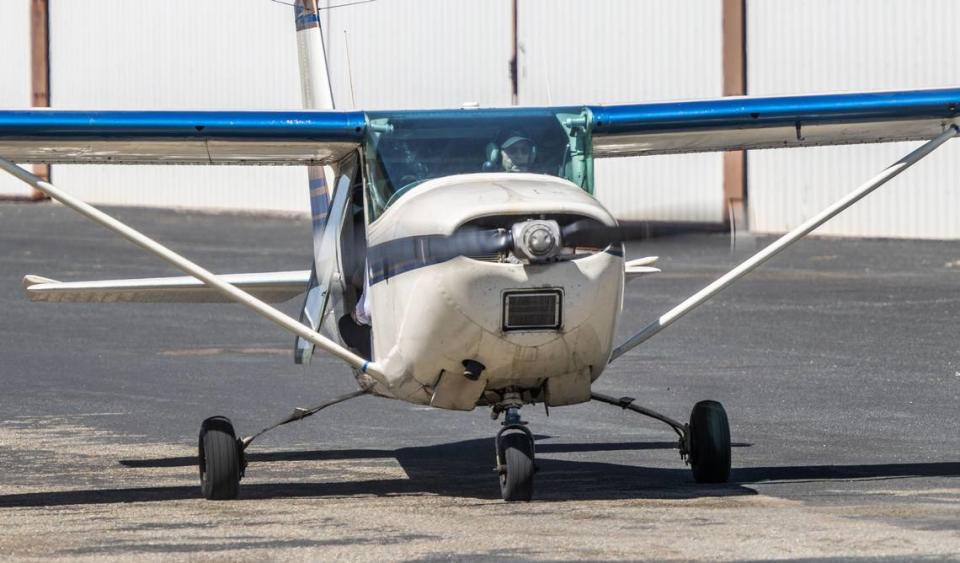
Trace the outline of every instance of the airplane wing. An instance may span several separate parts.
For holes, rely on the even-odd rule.
[[[0,110],[0,156],[15,162],[126,164],[258,164],[321,165],[334,163],[359,145],[365,130],[365,115],[359,112],[315,111],[75,111],[39,109],[35,110]]]
[[[499,123],[509,127],[511,120],[535,113],[552,113],[568,127],[583,127],[591,132],[593,153],[598,157],[607,157],[931,139],[959,119],[960,89],[950,89],[777,97],[731,97],[722,99],[601,106],[575,106],[540,108],[501,108],[406,111],[404,119],[455,120],[465,125]],[[149,164],[330,164],[361,144],[371,126],[368,113],[354,111],[114,111],[0,110],[0,156],[14,162]]]
[[[942,132],[949,124],[956,123],[960,106],[960,89],[933,90],[775,97],[730,97],[715,100],[589,107],[593,123],[593,147],[595,157],[607,157],[863,143],[920,140],[929,140]]]
[[[24,289],[31,300],[37,302],[74,302],[97,303],[116,302],[185,303],[218,303],[231,301],[192,276],[69,282],[61,282],[34,275],[26,275],[23,280]],[[310,276],[310,270],[235,274],[222,275],[221,279],[267,302],[283,302],[305,292]]]

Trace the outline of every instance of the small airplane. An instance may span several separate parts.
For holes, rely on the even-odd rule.
[[[208,499],[235,499],[246,468],[244,451],[263,433],[364,393],[437,408],[468,411],[482,405],[503,421],[494,441],[495,462],[504,501],[531,500],[536,469],[534,437],[520,415],[522,406],[541,403],[551,408],[597,400],[663,421],[677,433],[679,451],[697,482],[720,483],[730,479],[731,447],[728,418],[720,402],[702,400],[683,423],[634,402],[593,392],[592,385],[609,365],[927,155],[958,134],[959,89],[780,97],[741,97],[712,100],[603,106],[472,108],[407,111],[335,111],[315,0],[297,0],[295,8],[304,111],[112,111],[0,110],[0,168],[182,270],[186,277],[65,282],[27,274],[23,284],[31,300],[49,302],[238,302],[295,335],[294,361],[304,364],[318,348],[344,361],[352,370],[360,389],[310,408],[297,408],[290,416],[256,434],[240,438],[229,419],[218,415],[202,422],[199,438],[200,491]],[[637,236],[592,196],[594,159],[643,155],[916,140],[924,144],[681,303],[617,347],[614,338],[626,281],[658,272],[655,256],[625,261],[623,243]],[[308,165],[314,256],[309,270],[217,275],[13,163]],[[270,305],[306,294],[299,320]]]

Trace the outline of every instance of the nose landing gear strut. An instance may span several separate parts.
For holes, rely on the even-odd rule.
[[[505,415],[501,430],[496,434],[495,443],[497,464],[495,469],[498,473],[502,498],[506,501],[530,501],[532,497],[534,476],[536,472],[534,438],[525,421],[521,421],[520,412],[521,403],[519,394],[509,393],[504,402],[495,406],[492,415],[496,418],[502,411]]]

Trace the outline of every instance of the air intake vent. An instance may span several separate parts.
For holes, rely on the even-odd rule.
[[[561,325],[562,301],[562,292],[558,290],[537,290],[535,291],[520,291],[508,292],[504,293],[503,318],[503,327],[504,331],[517,330],[557,330]]]
[[[468,256],[468,258],[475,260],[486,262],[500,263],[504,261],[502,254],[490,254],[488,255],[478,255]]]

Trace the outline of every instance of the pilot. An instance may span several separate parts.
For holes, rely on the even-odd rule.
[[[527,172],[531,170],[537,154],[537,147],[530,138],[519,132],[513,132],[498,146],[494,143],[487,144],[487,160],[483,165],[482,171],[487,172],[505,171],[510,172]]]
[[[509,137],[500,147],[501,164],[505,172],[526,172],[530,171],[536,158],[536,146],[528,137],[516,134]]]

